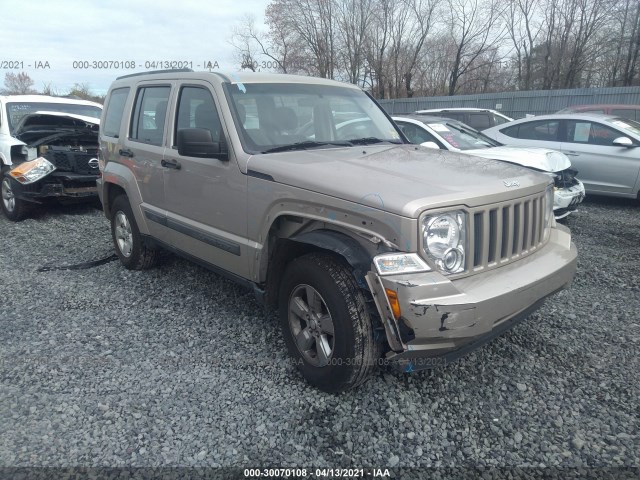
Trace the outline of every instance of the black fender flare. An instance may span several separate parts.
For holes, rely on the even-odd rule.
[[[337,231],[326,229],[320,229],[303,233],[289,238],[290,241],[312,245],[316,247],[336,253],[345,259],[353,269],[354,276],[361,287],[369,290],[365,277],[371,266],[373,256],[369,253],[353,238],[343,233]]]

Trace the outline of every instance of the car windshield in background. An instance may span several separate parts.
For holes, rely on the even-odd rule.
[[[40,111],[68,113],[96,118],[100,118],[102,111],[99,107],[90,105],[42,102],[8,102],[6,105],[9,130],[12,132],[23,116]]]
[[[346,87],[309,84],[256,83],[252,84],[227,84],[227,93],[230,97],[230,104],[235,111],[236,122],[240,124],[238,130],[245,150],[250,153],[259,153],[325,147],[332,147],[382,143],[403,143],[396,128],[379,107],[362,91]]]
[[[428,126],[442,137],[451,145],[456,148],[462,150],[468,150],[495,147],[501,145],[497,141],[493,140],[479,132],[467,128],[460,124],[446,123],[429,123]]]
[[[635,121],[627,118],[616,118],[610,121],[612,124],[619,128],[632,133],[640,137],[640,122]]]

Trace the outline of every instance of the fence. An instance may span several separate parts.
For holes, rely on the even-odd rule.
[[[390,114],[406,114],[422,109],[464,107],[491,108],[514,118],[521,118],[529,114],[538,115],[554,113],[568,106],[588,104],[640,104],[640,86],[632,87],[588,88],[579,89],[523,91],[466,95],[378,100],[383,108]]]

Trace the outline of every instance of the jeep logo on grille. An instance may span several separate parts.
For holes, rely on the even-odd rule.
[[[506,180],[502,182],[504,183],[504,184],[506,188],[514,187],[519,187],[520,185],[519,181],[515,180]]]
[[[89,168],[96,169],[99,167],[99,162],[97,158],[93,158],[88,161]]]

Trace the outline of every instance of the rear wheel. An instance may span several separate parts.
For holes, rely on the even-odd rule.
[[[136,270],[140,270],[150,268],[156,264],[158,254],[157,250],[150,248],[144,244],[144,242],[134,218],[127,195],[120,195],[115,199],[111,208],[111,226],[113,243],[117,254],[121,262],[127,269]]]
[[[0,187],[2,200],[1,204],[3,212],[9,220],[17,222],[25,218],[29,210],[28,202],[16,197],[13,186],[15,185],[16,181],[10,177],[9,172],[8,174],[9,169],[5,167],[2,172],[2,182]]]
[[[287,266],[282,282],[279,301],[281,328],[290,353],[295,359],[299,369],[309,383],[322,390],[333,393],[347,390],[365,382],[375,368],[380,354],[379,345],[374,342],[372,323],[368,312],[364,295],[357,285],[350,268],[338,258],[325,253],[312,253],[294,260]]]

